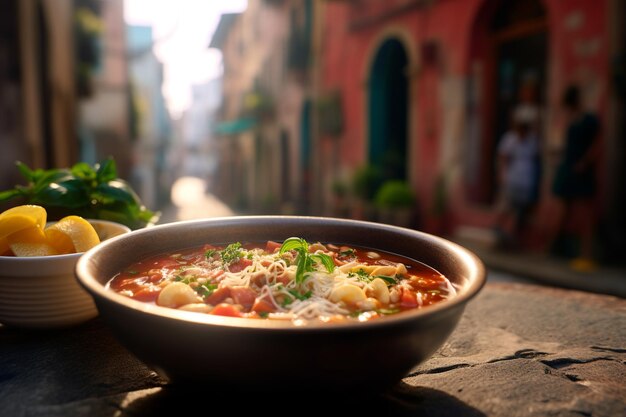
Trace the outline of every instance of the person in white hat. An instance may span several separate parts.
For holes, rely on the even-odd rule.
[[[535,128],[537,113],[530,108],[520,106],[514,111],[512,119],[512,128],[504,134],[498,146],[497,155],[497,163],[499,190],[498,213],[495,227],[498,237],[499,243],[506,246],[517,245],[529,214],[536,200],[536,190],[538,178],[537,163],[539,156],[539,143]]]

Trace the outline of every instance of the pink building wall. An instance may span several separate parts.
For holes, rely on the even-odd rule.
[[[472,34],[481,11],[490,0],[435,1],[431,7],[413,7],[396,14],[390,13],[387,18],[353,29],[360,16],[370,17],[385,13],[380,2],[362,2],[359,7],[367,8],[372,4],[377,10],[361,11],[356,17],[349,2],[328,2],[325,9],[321,51],[320,84],[323,91],[338,89],[342,92],[344,107],[344,131],[339,139],[341,163],[350,168],[356,168],[367,161],[368,126],[368,78],[375,53],[387,34],[398,37],[403,43],[409,57],[410,72],[409,117],[409,147],[411,154],[411,181],[418,194],[422,213],[428,215],[435,193],[435,185],[439,174],[448,167],[442,166],[442,131],[448,128],[446,112],[453,111],[441,99],[446,81],[460,79],[460,87],[469,75],[472,56]],[[588,108],[598,112],[602,121],[607,111],[608,101],[607,87],[609,66],[607,1],[563,0],[544,0],[544,6],[547,14],[548,50],[546,143],[560,142],[561,123],[558,110],[561,91],[570,82],[581,83]],[[448,187],[452,225],[488,226],[494,221],[494,207],[477,206],[464,198],[462,178],[457,177]],[[435,43],[438,56],[436,66],[422,61],[420,52],[424,43]],[[544,175],[544,193],[549,194],[549,175]],[[386,11],[393,11],[394,2],[385,2]],[[433,224],[426,219],[425,228],[433,228]],[[459,92],[460,99],[464,100],[464,92]],[[459,143],[463,141],[462,127]],[[460,164],[464,156],[459,152]]]

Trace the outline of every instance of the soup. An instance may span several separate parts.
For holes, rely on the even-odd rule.
[[[310,243],[301,238],[293,237],[281,243],[269,241],[262,244],[237,242],[221,246],[209,245],[156,256],[134,263],[112,278],[107,285],[109,289],[136,300],[186,311],[225,316],[260,319],[291,320],[297,325],[312,320],[327,322],[367,321],[413,309],[423,308],[455,296],[455,290],[448,279],[432,268],[414,260],[378,250],[345,245]]]

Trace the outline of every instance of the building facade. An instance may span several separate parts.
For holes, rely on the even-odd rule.
[[[310,127],[312,86],[311,65],[312,1],[259,1],[249,1],[247,10],[240,14],[224,14],[209,46],[222,50],[224,63],[223,100],[215,132],[218,138],[219,160],[220,165],[216,179],[217,193],[240,211],[269,212],[291,212],[308,210],[308,186],[311,176],[309,144],[311,139]]]
[[[123,18],[124,0],[112,0],[104,2],[92,0],[8,0],[2,4],[0,17],[0,123],[0,190],[11,187],[24,180],[17,173],[15,161],[21,161],[34,168],[66,168],[80,160],[93,164],[110,156],[115,158],[120,176],[127,177],[130,171],[130,146],[128,100],[127,90],[128,82],[125,27]]]
[[[531,227],[538,231],[549,221],[550,187],[555,166],[554,152],[562,147],[564,126],[560,106],[561,93],[569,83],[577,83],[582,89],[585,108],[596,113],[602,122],[601,144],[604,150],[597,172],[599,181],[598,214],[601,225],[619,223],[618,215],[609,213],[618,205],[615,195],[623,195],[623,181],[614,179],[617,174],[623,176],[623,127],[617,114],[623,101],[614,97],[612,60],[623,53],[623,30],[616,30],[625,14],[619,1],[545,0],[429,0],[356,0],[324,2],[316,30],[319,35],[319,61],[316,69],[318,95],[332,94],[340,96],[343,129],[338,134],[328,135],[321,132],[316,138],[317,182],[323,186],[316,197],[330,204],[329,184],[365,165],[376,166],[391,171],[390,177],[408,181],[417,195],[420,227],[428,231],[446,233],[489,228],[494,224],[498,191],[496,179],[496,150],[500,139],[508,126],[513,108],[526,99],[540,115],[537,127],[541,142],[542,169],[540,201]]]

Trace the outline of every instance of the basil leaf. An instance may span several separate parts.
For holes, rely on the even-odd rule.
[[[335,268],[335,264],[333,258],[326,254],[320,253],[316,254],[311,254],[310,257],[312,259],[323,264],[329,273],[333,272]]]
[[[24,194],[20,189],[10,189],[12,190],[8,190],[0,192],[0,201],[7,201],[11,199]]]
[[[104,183],[115,180],[117,177],[117,173],[115,161],[111,158],[109,158],[103,162],[98,166],[96,174],[97,181],[100,183]]]
[[[280,249],[279,256],[288,251],[293,250],[299,250],[308,251],[308,243],[304,239],[296,237],[290,237],[284,241]]]
[[[389,285],[393,285],[397,284],[397,279],[393,277],[384,275],[376,275],[375,278],[379,278],[386,282]]]
[[[16,162],[16,163],[18,170],[23,177],[29,182],[34,182],[35,177],[34,173],[27,165],[20,161]]]
[[[87,181],[92,181],[96,179],[96,173],[94,169],[88,164],[84,162],[79,162],[74,165],[71,169],[71,174],[80,179]]]
[[[130,205],[136,205],[137,203],[133,195],[128,191],[128,187],[115,181],[110,181],[112,182],[98,184],[92,194],[96,199],[104,203],[111,203],[117,201],[121,201]]]
[[[302,301],[308,299],[312,296],[312,291],[310,291],[310,290],[303,294],[302,294],[298,291],[294,289],[290,289],[292,290],[288,290],[289,294],[290,294],[297,299]]]
[[[53,183],[67,181],[75,178],[66,170],[60,170],[52,169],[54,170],[42,171],[36,175],[36,179],[32,186],[32,192],[36,194],[48,187]]]
[[[89,205],[90,200],[83,182],[77,179],[73,179],[57,183],[52,183],[35,194],[32,197],[34,203],[44,206],[58,206],[75,209]]]

